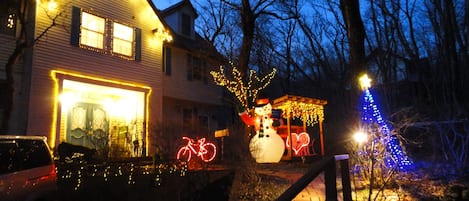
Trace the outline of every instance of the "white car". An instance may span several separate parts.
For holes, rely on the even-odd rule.
[[[0,200],[5,201],[39,201],[57,200],[57,178],[55,166],[50,149],[47,143],[46,137],[40,136],[14,136],[0,135]]]

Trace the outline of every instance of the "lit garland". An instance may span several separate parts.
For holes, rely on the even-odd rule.
[[[97,164],[88,164],[82,161],[74,161],[71,163],[61,163],[57,162],[56,172],[57,172],[59,182],[72,181],[74,184],[73,188],[75,191],[79,191],[83,185],[84,182],[91,178],[97,178],[101,177],[105,182],[110,182],[115,178],[120,178],[127,175],[127,184],[132,185],[136,184],[136,177],[140,175],[150,175],[155,174],[153,179],[155,188],[162,185],[162,174],[177,174],[182,177],[187,175],[188,170],[188,166],[186,162],[179,162],[168,164],[161,164],[153,166],[143,165],[137,165],[133,163]]]
[[[210,73],[213,77],[216,84],[220,86],[224,86],[229,91],[235,95],[238,100],[246,110],[249,108],[249,101],[254,102],[257,97],[258,92],[268,86],[276,73],[276,69],[275,68],[268,74],[261,79],[254,70],[250,70],[248,79],[246,84],[244,83],[242,74],[236,67],[232,66],[232,80],[225,74],[223,66],[220,66],[220,71],[211,71]]]
[[[324,110],[323,105],[314,104],[288,100],[280,105],[279,105],[275,107],[282,110],[284,114],[291,114],[292,119],[293,118],[299,118],[309,126],[312,126],[319,122],[324,120]]]
[[[373,143],[380,143],[386,146],[386,150],[384,159],[387,167],[389,168],[396,167],[402,171],[412,169],[413,165],[412,161],[408,157],[402,149],[399,141],[396,136],[392,135],[388,126],[383,119],[379,110],[377,106],[374,101],[373,97],[369,90],[370,89],[365,89],[363,97],[362,108],[362,121],[367,125],[371,125],[373,122],[378,124],[379,129],[384,136],[382,136],[378,139],[374,139]]]

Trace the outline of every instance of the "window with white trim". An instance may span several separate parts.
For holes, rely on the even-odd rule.
[[[91,47],[100,49],[104,49],[105,27],[105,19],[101,17],[84,12],[83,12],[81,16],[81,28],[80,45],[85,45]]]
[[[121,54],[127,56],[132,56],[133,54],[134,32],[133,28],[119,23],[114,22],[113,25],[113,29],[112,52],[114,53]]]

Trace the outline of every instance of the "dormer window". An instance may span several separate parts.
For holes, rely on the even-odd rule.
[[[181,33],[186,36],[191,37],[192,23],[192,19],[190,15],[183,13],[182,12],[181,21]]]

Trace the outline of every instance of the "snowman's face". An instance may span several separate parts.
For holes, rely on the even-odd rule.
[[[267,104],[261,107],[256,107],[255,110],[255,114],[258,115],[262,116],[263,115],[268,115],[272,113],[272,107],[270,103],[268,104]]]

